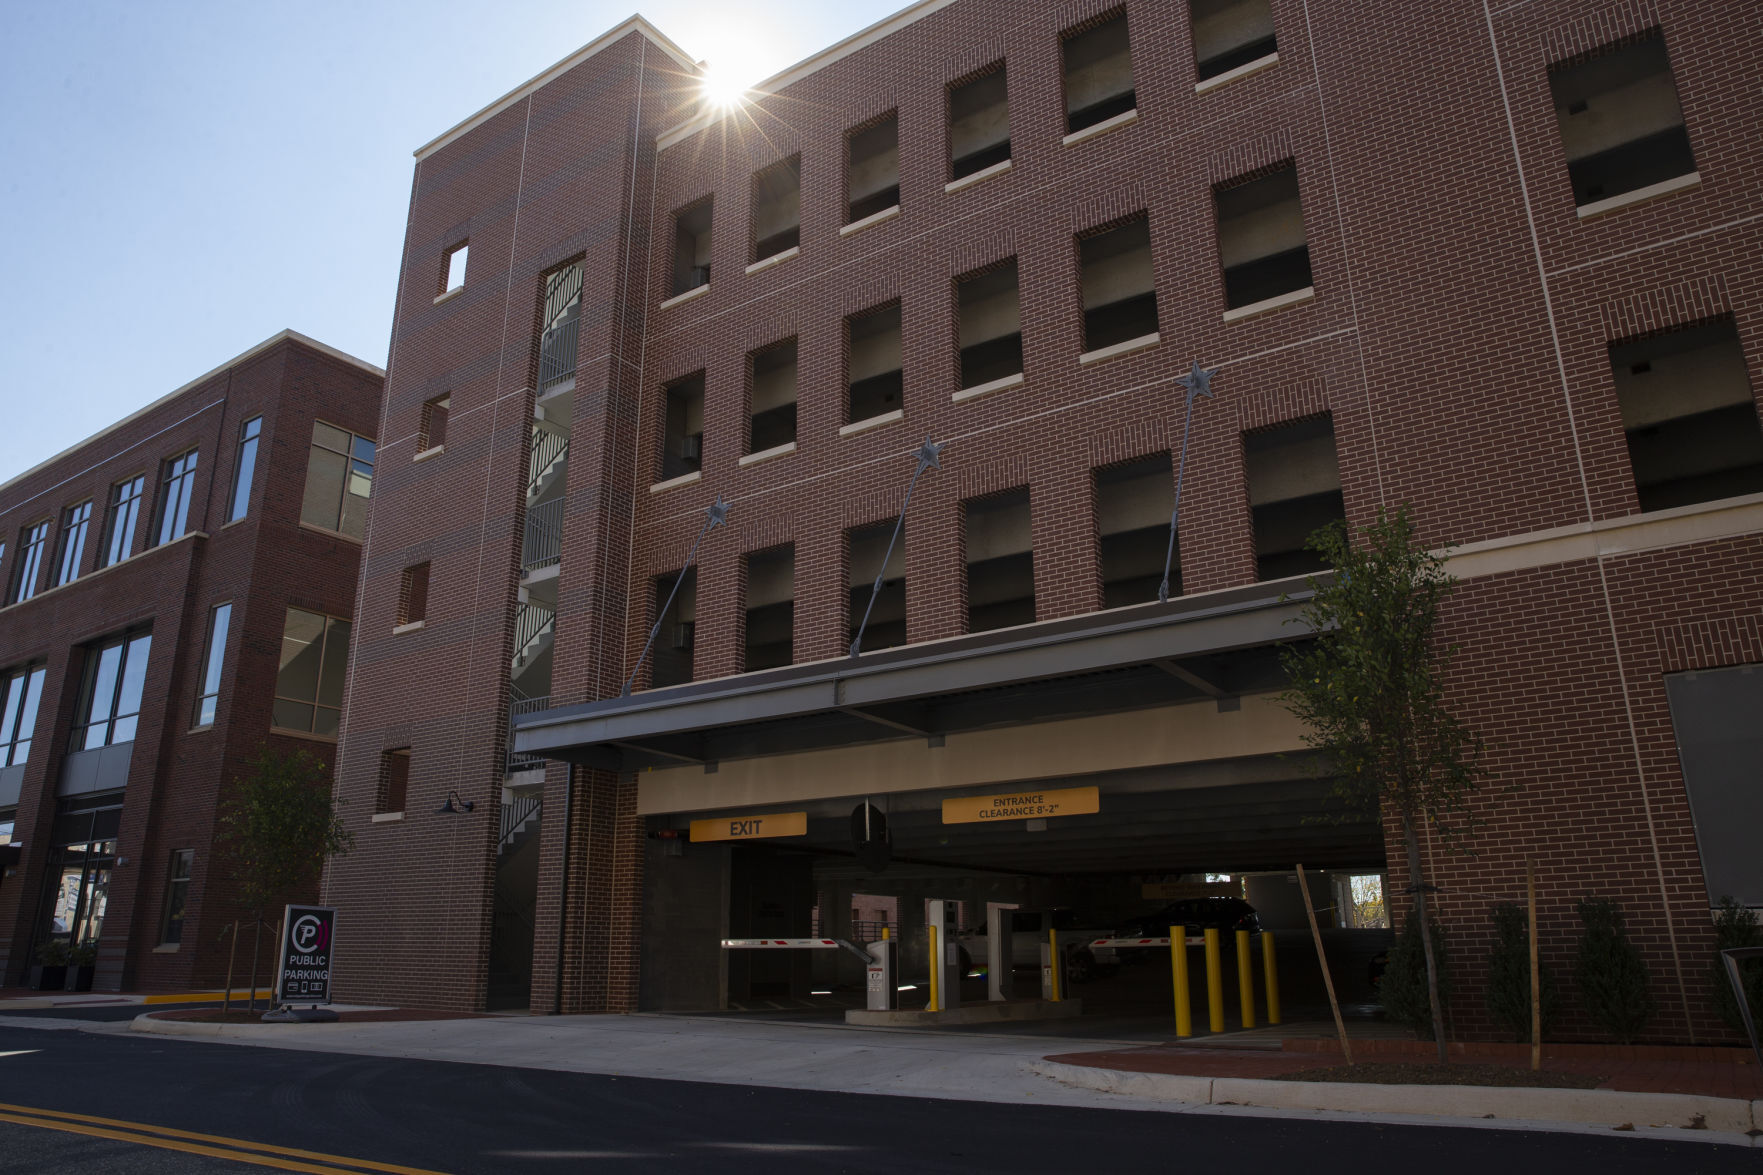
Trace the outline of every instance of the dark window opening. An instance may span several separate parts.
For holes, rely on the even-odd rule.
[[[1104,608],[1115,608],[1157,600],[1169,543],[1169,520],[1174,506],[1173,471],[1170,454],[1166,452],[1095,471],[1096,502]],[[1179,544],[1171,567],[1170,598],[1181,595]]]
[[[878,121],[849,135],[847,174],[848,223],[854,223],[899,204],[899,165],[897,116],[891,112]]]
[[[63,509],[55,559],[52,566],[52,585],[58,586],[73,582],[81,573],[93,502],[87,501]]]
[[[1731,895],[1743,906],[1763,906],[1763,854],[1757,853],[1755,830],[1763,825],[1763,789],[1757,786],[1757,764],[1763,761],[1763,726],[1756,718],[1763,710],[1763,666],[1751,664],[1667,675],[1664,680],[1676,742],[1708,895]]]
[[[445,446],[450,408],[450,395],[431,400],[424,404],[420,424],[419,451]]]
[[[799,246],[800,228],[800,156],[794,156],[754,174],[752,225],[754,244],[752,260],[756,262]]]
[[[1190,24],[1198,80],[1204,81],[1273,54],[1277,48],[1273,16],[1267,0],[1189,0]]]
[[[960,179],[1009,159],[1011,154],[1006,68],[1001,62],[987,72],[949,88],[949,142],[951,179]]]
[[[540,330],[539,395],[562,391],[573,385],[576,370],[583,274],[581,265],[577,262],[546,276],[541,308]]]
[[[1610,347],[1610,358],[1637,495],[1643,512],[1763,491],[1763,432],[1735,327],[1730,318]]]
[[[430,577],[430,562],[425,562],[408,567],[403,572],[400,596],[399,625],[425,621]]]
[[[406,810],[411,759],[411,748],[402,748],[382,752],[379,782],[375,811],[380,814],[398,813]]]
[[[461,287],[464,283],[467,269],[469,247],[468,242],[462,242],[444,251],[440,293],[445,293]]]
[[[676,296],[708,284],[710,280],[713,199],[706,199],[675,215],[675,241],[672,294]]]
[[[747,555],[744,670],[749,672],[789,665],[793,662],[794,590],[794,551],[792,546],[784,546]]]
[[[974,633],[1031,623],[1035,621],[1035,601],[1030,496],[1027,488],[965,502],[965,566],[967,586],[967,631]]]
[[[958,325],[962,388],[970,388],[1023,372],[1023,362],[1017,261],[1013,258],[1006,263],[972,277],[960,280],[957,285]]]
[[[1325,414],[1245,435],[1243,439],[1257,566],[1257,578],[1263,581],[1316,572],[1327,568],[1319,556],[1305,546],[1314,531],[1344,518],[1344,501],[1341,491],[1332,418]]]
[[[672,573],[656,577],[654,584],[654,610],[661,615],[661,624],[651,650],[651,689],[687,683],[693,680],[695,639],[695,591],[696,567],[677,574]],[[679,581],[678,592],[674,593],[675,580]],[[671,593],[674,597],[670,606],[668,600]]]
[[[1645,38],[1550,71],[1550,86],[1576,204],[1583,206],[1694,172],[1696,167],[1664,41],[1656,29]]]
[[[660,480],[665,481],[699,471],[702,465],[702,448],[704,424],[704,375],[700,371],[666,386],[663,448]]]
[[[848,353],[848,389],[846,423],[857,423],[901,408],[903,388],[900,305],[896,302],[847,319]]]
[[[7,603],[17,603],[31,598],[37,593],[50,522],[44,521],[21,529],[12,578],[8,588]]]
[[[1081,238],[1079,244],[1084,320],[1084,349],[1089,352],[1158,332],[1158,322],[1148,220],[1141,216],[1123,225]]]
[[[1122,13],[1087,29],[1067,36],[1063,41],[1063,72],[1067,133],[1074,133],[1136,108],[1136,104],[1127,17]]]
[[[186,917],[187,899],[194,849],[172,850],[168,865],[167,880],[163,904],[159,944],[165,946],[180,945]]]
[[[798,355],[797,340],[791,339],[750,354],[751,385],[748,453],[756,453],[794,442],[797,434]]]
[[[905,546],[908,537],[903,526],[891,554],[886,553],[896,522],[889,521],[847,531],[849,579],[849,615],[848,638],[854,640],[867,609],[878,573],[881,578],[881,588],[875,599],[863,637],[862,651],[871,651],[904,645],[906,641]]]
[[[1309,287],[1312,277],[1295,169],[1288,165],[1269,175],[1243,184],[1215,190],[1220,256],[1224,276],[1227,308],[1236,309]]]

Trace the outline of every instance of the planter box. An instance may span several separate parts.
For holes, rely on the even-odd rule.
[[[68,969],[65,965],[57,966],[33,965],[31,972],[31,988],[38,991],[65,990],[66,986]]]
[[[66,967],[67,974],[65,985],[65,990],[78,992],[89,992],[92,988],[95,970],[95,965],[87,965],[73,966]]]

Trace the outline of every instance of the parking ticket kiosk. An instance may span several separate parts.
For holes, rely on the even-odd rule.
[[[928,902],[930,927],[934,929],[940,957],[930,960],[934,969],[940,1008],[946,1010],[959,1007],[961,970],[959,963],[959,947],[956,940],[960,906],[954,901],[932,900]]]
[[[867,1011],[890,1011],[898,1009],[897,941],[890,939],[865,944],[871,960],[866,969]]]

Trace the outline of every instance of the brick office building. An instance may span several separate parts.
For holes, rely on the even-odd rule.
[[[229,781],[248,770],[261,746],[333,757],[383,374],[378,368],[286,330],[0,487],[0,560],[6,590],[0,620],[0,826],[7,847],[0,889],[0,963],[6,983],[22,983],[42,943],[96,944],[94,986],[100,990],[178,990],[222,981],[229,959],[221,928],[241,915],[214,847],[216,811]]]
[[[333,867],[326,890],[373,953],[341,962],[349,996],[462,1008],[511,1003],[539,1011],[709,1007],[805,992],[808,965],[721,952],[721,935],[856,934],[846,912],[895,911],[916,943],[920,898],[1131,912],[1162,885],[1211,872],[1327,868],[1404,875],[1399,839],[1370,812],[1318,824],[1329,802],[1275,693],[1314,525],[1408,502],[1427,541],[1454,547],[1457,704],[1490,741],[1504,790],[1486,794],[1476,857],[1424,842],[1463,965],[1458,1029],[1489,1031],[1477,994],[1490,900],[1520,896],[1525,859],[1539,868],[1546,956],[1565,970],[1582,895],[1619,898],[1657,981],[1659,1038],[1708,1037],[1709,903],[1724,892],[1761,905],[1753,754],[1763,607],[1763,221],[1758,218],[1758,39],[1713,0],[1409,4],[1399,14],[1304,0],[1023,3],[927,0],[785,72],[733,110],[697,104],[689,60],[640,19],[619,27],[418,151],[338,786],[359,850]],[[1095,812],[984,827],[939,811],[944,799],[1054,785],[1093,789]],[[772,816],[797,835],[749,842],[693,840],[693,818]],[[878,874],[852,856],[865,803],[890,820],[894,864]],[[1200,365],[1168,602],[1158,603],[1194,365]],[[926,438],[943,446],[916,481],[898,544],[889,543]]]

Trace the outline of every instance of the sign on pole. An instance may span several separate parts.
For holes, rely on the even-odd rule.
[[[280,949],[276,997],[278,1003],[327,1004],[331,1002],[330,984],[336,910],[331,907],[286,905]]]

